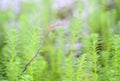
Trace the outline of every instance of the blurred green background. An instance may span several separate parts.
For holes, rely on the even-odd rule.
[[[120,81],[120,50],[120,1],[118,0],[11,0],[13,1],[7,0],[0,0],[0,81]],[[28,66],[24,73],[23,70],[27,62],[33,57],[37,50],[37,49],[42,46],[36,58],[28,65]],[[44,45],[41,44],[45,37],[46,32],[50,31],[49,30],[51,26],[53,29],[48,35],[45,40],[46,41]]]

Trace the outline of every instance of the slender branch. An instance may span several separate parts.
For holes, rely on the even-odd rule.
[[[23,70],[24,73],[28,67],[35,58],[36,58],[40,51],[42,47],[43,47],[48,36],[50,31],[54,30],[55,28],[63,25],[63,23],[62,22],[58,22],[50,26],[49,27],[49,28],[42,41],[41,42],[39,47],[31,59],[28,61]]]
[[[38,48],[33,56],[26,64],[23,70],[24,73],[28,67],[35,58],[36,58],[40,51],[42,47],[43,47],[48,36],[50,31],[47,31],[47,32],[44,37],[40,44],[39,48]]]

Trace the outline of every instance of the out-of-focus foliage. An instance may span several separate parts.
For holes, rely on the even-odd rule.
[[[8,12],[1,12],[0,10],[0,49],[3,45],[4,37],[4,30],[5,24],[8,20],[9,19],[8,14]]]
[[[88,0],[89,5],[86,3],[85,5],[85,0],[67,6],[63,7],[65,9],[54,9],[53,6],[54,0],[38,0],[38,3],[28,2],[21,2],[21,10],[17,13],[11,9],[4,11],[0,11],[0,81],[120,81],[120,65],[119,67],[120,61],[120,33],[120,11],[119,0]],[[27,62],[33,57],[37,50],[41,45],[41,41],[44,40],[45,35],[49,28],[47,27],[56,25],[56,21],[62,22],[63,25],[59,27],[53,27],[53,30],[51,31],[46,39],[45,43],[40,50],[40,51],[36,58],[28,65],[28,66],[24,73],[23,70]],[[62,18],[60,14],[67,16],[67,15],[72,17],[66,17]],[[64,10],[67,8],[69,12],[69,8],[70,6],[70,14]],[[90,10],[87,10],[88,6]],[[67,5],[71,3],[65,4]],[[86,8],[87,5],[87,9]]]

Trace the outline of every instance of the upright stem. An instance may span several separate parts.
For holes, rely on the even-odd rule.
[[[28,67],[35,58],[36,58],[40,51],[42,47],[43,47],[48,36],[50,31],[47,31],[47,32],[44,37],[40,44],[39,48],[37,49],[33,56],[26,64],[23,70],[24,73]]]

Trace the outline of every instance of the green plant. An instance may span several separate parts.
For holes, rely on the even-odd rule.
[[[4,43],[6,44],[1,48],[0,53],[0,81],[120,81],[120,69],[119,65],[120,57],[119,53],[120,48],[119,44],[120,38],[119,31],[120,27],[119,12],[119,0],[114,1],[116,8],[112,9],[107,9],[108,3],[107,5],[106,0],[91,0],[91,6],[97,7],[89,14],[88,19],[84,24],[84,22],[81,17],[82,11],[84,7],[83,3],[82,6],[78,4],[78,8],[76,8],[77,13],[77,17],[71,18],[69,21],[69,25],[68,29],[63,26],[56,28],[54,24],[51,27],[50,23],[54,21],[56,17],[55,13],[51,11],[52,9],[51,4],[52,6],[52,0],[45,0],[38,4],[42,4],[38,6],[33,3],[22,3],[22,10],[18,17],[16,22],[16,16],[8,21],[14,22],[14,27],[11,25],[5,23],[9,19],[8,15],[14,12],[9,12],[9,11],[5,13],[5,16],[1,16],[3,15],[2,11],[0,17],[1,17],[0,22],[1,26],[0,33],[4,32],[4,34],[1,34],[0,43],[0,47]],[[83,34],[85,32],[84,27],[86,23],[89,28],[88,29],[89,33]],[[19,24],[19,26],[15,24]],[[11,26],[11,28],[8,27]]]

